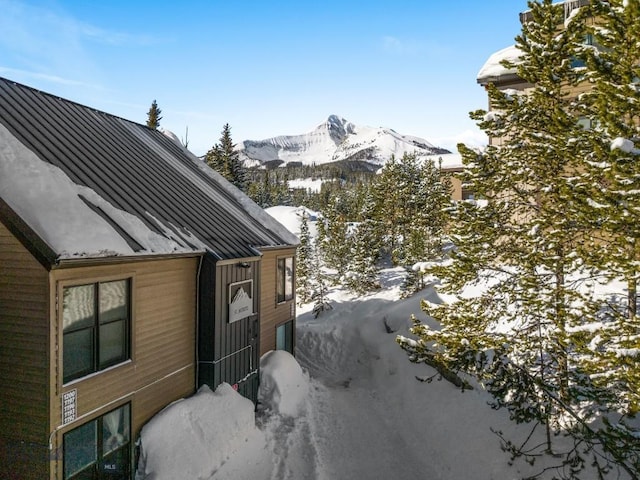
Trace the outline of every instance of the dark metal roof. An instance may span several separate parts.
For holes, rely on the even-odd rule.
[[[218,259],[246,258],[258,255],[257,247],[292,245],[291,238],[255,212],[257,207],[210,172],[195,156],[160,131],[0,78],[0,121],[20,142],[44,161],[59,167],[74,183],[91,188],[110,204],[139,218],[151,230],[165,236],[169,230],[187,246],[197,247],[198,240]],[[189,237],[198,239],[190,246]]]

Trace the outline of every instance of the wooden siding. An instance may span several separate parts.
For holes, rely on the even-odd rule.
[[[49,332],[48,325],[48,273],[9,231],[4,225],[0,223],[0,464],[0,478],[28,478],[41,479],[46,477],[47,457],[47,442],[49,429],[48,412],[48,390],[47,357]]]
[[[291,247],[283,249],[264,250],[261,264],[261,295],[260,310],[261,314],[260,321],[260,356],[276,348],[276,330],[278,326],[291,320],[295,320],[295,299],[278,304],[277,301],[277,259],[283,257],[295,257],[296,249]],[[294,336],[294,346],[295,344],[295,334]]]
[[[143,424],[160,410],[173,401],[192,394],[195,390],[196,284],[198,257],[136,262],[127,264],[54,270],[51,275],[52,294],[62,296],[62,287],[89,282],[131,278],[132,330],[131,361],[62,385],[62,333],[55,323],[56,315],[61,318],[61,305],[51,311],[52,326],[57,332],[53,339],[60,348],[60,355],[52,357],[51,378],[52,385],[50,418],[57,456],[61,455],[62,437],[64,433],[125,403],[131,403],[132,438],[134,442]],[[62,427],[62,394],[77,389],[77,421]],[[51,473],[53,478],[61,473],[62,462],[52,462]]]
[[[206,259],[201,272],[199,350],[199,385],[206,384],[212,389],[224,382],[237,387],[239,392],[255,402],[257,398],[259,355],[259,320],[260,276],[259,261],[244,262],[240,259],[236,262],[221,262],[217,264],[211,259]],[[229,287],[231,283],[253,280],[253,305],[254,315],[229,324]]]
[[[444,176],[446,176],[451,183],[451,199],[455,201],[459,201],[463,199],[463,191],[461,179],[455,175],[462,171],[462,168],[458,167],[453,168],[443,168],[442,171]]]

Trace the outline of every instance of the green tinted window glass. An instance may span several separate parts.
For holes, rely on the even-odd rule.
[[[63,355],[63,362],[64,382],[66,382],[92,372],[94,369],[94,328],[87,328],[81,330],[69,332],[64,334]]]
[[[97,421],[92,421],[69,432],[64,435],[64,478],[69,479],[80,472],[93,469],[97,461]]]
[[[100,343],[99,348],[100,368],[105,368],[111,365],[118,363],[127,359],[126,322],[124,320],[100,325]]]

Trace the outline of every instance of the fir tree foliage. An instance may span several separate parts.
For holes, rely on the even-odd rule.
[[[275,170],[268,169],[264,170],[254,170],[248,173],[249,183],[247,193],[255,202],[263,208],[267,208],[278,205],[293,205],[292,196],[288,186],[289,174],[288,169],[284,168],[283,169]],[[312,204],[304,199],[296,203],[296,205],[308,205]]]
[[[581,97],[580,111],[588,121],[584,134],[590,149],[585,168],[585,180],[575,191],[583,193],[584,219],[592,225],[594,234],[585,254],[592,265],[600,271],[606,271],[609,277],[623,279],[627,286],[626,296],[622,294],[599,302],[603,328],[586,343],[581,351],[585,353],[585,371],[591,375],[598,386],[611,394],[611,406],[623,415],[615,422],[607,421],[606,433],[619,446],[637,443],[638,427],[632,428],[628,420],[640,413],[640,325],[637,304],[640,250],[640,135],[640,49],[640,0],[619,0],[607,2],[593,2],[581,12],[583,18],[599,18],[598,22],[588,24],[589,45],[582,45],[579,53],[586,65],[585,75],[594,87]],[[640,448],[633,451],[621,447],[619,455],[640,471]]]
[[[154,99],[147,113],[148,116],[146,124],[149,128],[156,129],[160,126],[160,121],[162,118],[161,114],[162,110],[158,106],[156,100]]]
[[[522,53],[516,73],[534,87],[526,91],[500,90],[490,84],[487,89],[493,110],[490,116],[485,110],[471,114],[489,137],[503,140],[478,151],[459,145],[466,167],[461,180],[487,203],[460,202],[451,212],[450,235],[456,247],[450,266],[436,267],[431,271],[442,280],[442,290],[458,297],[453,304],[423,304],[423,309],[441,324],[437,330],[416,320],[411,330],[416,338],[397,338],[411,361],[438,365],[481,383],[493,395],[495,408],[507,408],[515,421],[541,426],[547,437],[543,451],[553,452],[559,460],[560,478],[576,478],[591,458],[602,475],[613,463],[635,478],[639,473],[637,442],[624,444],[633,437],[621,419],[632,412],[613,399],[620,396],[636,396],[638,375],[637,357],[621,369],[627,373],[624,380],[605,374],[608,369],[620,370],[611,356],[607,364],[593,348],[597,335],[588,327],[602,323],[602,306],[584,286],[598,280],[599,269],[614,260],[608,255],[597,263],[591,254],[594,232],[603,228],[603,221],[616,217],[605,230],[612,239],[628,220],[617,220],[613,203],[605,201],[618,181],[625,185],[633,176],[615,178],[608,174],[595,177],[590,164],[600,164],[610,139],[594,151],[590,138],[593,135],[582,127],[582,97],[573,98],[570,89],[585,80],[585,68],[574,68],[574,60],[583,55],[586,21],[565,21],[563,5],[550,0],[529,3],[531,21],[523,23],[522,32],[515,40]],[[542,452],[517,446],[505,438],[505,449],[532,462]],[[553,440],[556,433],[569,433],[576,447],[562,450]],[[637,321],[626,338],[636,338],[629,346],[638,346]],[[627,260],[619,263],[617,272],[633,272]],[[610,135],[632,137],[638,132],[618,132],[611,128]],[[597,418],[621,428],[598,428]],[[585,197],[597,184],[603,195]],[[606,155],[607,163],[620,158],[619,151]],[[637,8],[637,1],[611,2]],[[604,218],[599,204],[612,205]],[[601,122],[597,109],[591,113],[594,121]],[[637,93],[622,98],[621,102],[637,98]],[[637,238],[637,230],[625,230],[631,237]],[[636,65],[640,56],[636,50],[633,61]],[[480,285],[484,290],[470,294]],[[625,119],[634,116],[628,109]]]
[[[239,153],[236,149],[236,145],[232,141],[230,124],[226,123],[223,127],[219,143],[217,143],[209,150],[205,156],[205,162],[242,191],[247,191],[247,172],[239,157]]]
[[[332,309],[331,301],[328,296],[329,290],[328,276],[323,267],[318,246],[316,246],[313,250],[311,273],[309,284],[310,286],[310,298],[313,303],[312,311],[315,319],[324,312]]]
[[[371,198],[375,205],[371,210],[371,219],[376,222],[379,235],[394,264],[410,266],[417,262],[440,256],[447,217],[446,209],[451,203],[451,185],[441,173],[440,167],[429,161],[420,160],[415,154],[406,154],[400,159],[393,158],[383,166],[371,189]]]
[[[309,302],[311,298],[311,289],[313,278],[315,272],[314,257],[314,246],[309,229],[309,215],[306,210],[301,211],[300,234],[299,238],[300,243],[297,249],[296,260],[296,295],[299,305]]]
[[[324,263],[327,267],[336,271],[334,277],[334,283],[342,282],[347,271],[347,263],[352,247],[353,237],[352,233],[349,229],[348,214],[344,201],[346,197],[343,195],[339,195],[332,198],[320,221],[325,224],[321,227],[321,241],[319,248]]]
[[[364,294],[379,289],[380,285],[378,278],[379,270],[377,266],[377,259],[376,250],[374,246],[375,238],[375,233],[374,224],[371,220],[367,219],[357,225],[353,235],[352,249],[347,264],[347,270],[345,276],[345,284],[352,291],[357,294]]]

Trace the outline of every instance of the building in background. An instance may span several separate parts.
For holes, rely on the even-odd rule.
[[[224,381],[256,402],[260,353],[277,347],[292,350],[295,324],[294,264],[297,238],[178,142],[174,136],[0,78],[0,404],[0,477],[14,479],[130,478],[135,464],[134,443],[142,425],[169,403],[191,394],[203,383],[214,389]]]

